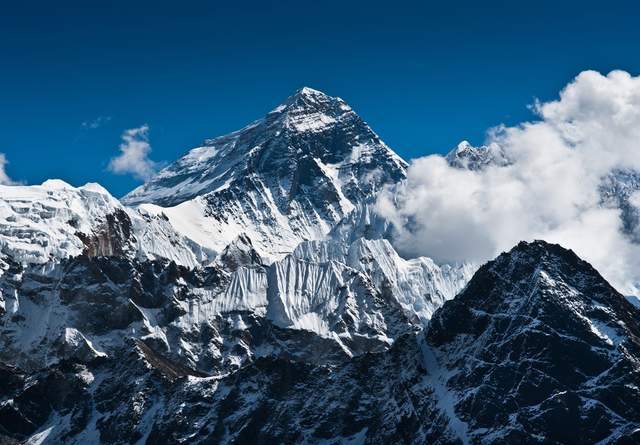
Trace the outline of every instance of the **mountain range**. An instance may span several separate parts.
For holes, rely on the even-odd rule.
[[[406,180],[408,167],[345,102],[305,86],[264,117],[231,134],[205,141],[118,201],[96,183],[76,188],[57,179],[33,186],[0,186],[0,379],[0,443],[56,444],[290,443],[335,444],[640,443],[640,310],[569,249],[542,241],[523,242],[484,265],[468,262],[441,265],[426,257],[404,258],[395,250],[393,225],[376,212],[377,197]],[[602,182],[602,205],[620,207],[626,233],[636,237],[639,219],[628,199],[640,186],[637,173],[615,171]],[[474,147],[464,141],[445,157],[451,166],[474,170],[511,163],[498,146]]]

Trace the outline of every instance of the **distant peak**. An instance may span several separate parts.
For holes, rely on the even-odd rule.
[[[472,145],[468,141],[463,140],[453,149],[446,155],[447,162],[453,167],[471,170],[480,170],[490,166],[504,167],[511,164],[511,162],[502,148],[494,143],[477,147]]]
[[[97,183],[93,182],[89,182],[79,188],[82,190],[89,191],[101,194],[110,195],[110,193],[104,187]]]

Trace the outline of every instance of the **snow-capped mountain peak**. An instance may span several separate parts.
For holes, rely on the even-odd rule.
[[[395,183],[406,176],[406,165],[343,100],[306,87],[296,92],[263,118],[236,132],[207,141],[161,171],[149,181],[123,198],[124,204],[145,206],[146,211],[165,214],[177,230],[198,243],[219,253],[240,234],[248,235],[259,254],[266,259],[280,258],[304,239],[321,239],[355,208],[373,201],[378,191],[387,183]]]
[[[336,102],[344,104],[350,111],[350,107],[341,99],[337,97],[332,97],[321,91],[305,86],[296,90],[296,91],[283,102],[284,107],[320,107],[329,105]]]
[[[471,170],[481,170],[489,166],[505,166],[510,164],[511,162],[506,155],[503,149],[494,143],[477,147],[472,145],[468,141],[463,140],[445,156],[447,161],[453,167]]]
[[[258,175],[275,174],[279,176],[292,174],[292,169],[302,158],[311,157],[331,165],[343,162],[370,162],[374,155],[380,158],[377,167],[399,170],[398,174],[403,174],[406,163],[381,141],[371,129],[342,99],[330,96],[305,86],[297,91],[264,117],[237,131],[224,136],[206,140],[204,144],[189,151],[181,158],[161,171],[148,182],[125,196],[122,201],[127,204],[152,203],[167,206],[175,205],[206,193],[223,189],[230,182],[247,173]],[[308,140],[312,135],[316,140]]]
[[[272,125],[280,125],[291,131],[306,132],[318,132],[337,123],[340,119],[345,119],[345,115],[353,114],[353,110],[342,99],[329,96],[322,92],[306,87],[304,87],[298,90],[281,105],[269,113],[268,117],[276,115],[279,116]]]

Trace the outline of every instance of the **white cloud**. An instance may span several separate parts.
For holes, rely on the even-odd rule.
[[[149,155],[152,150],[148,140],[149,127],[145,124],[143,126],[126,130],[122,135],[122,142],[119,147],[121,154],[111,159],[108,168],[111,172],[118,174],[131,174],[138,179],[145,180],[149,178],[157,169],[157,163],[149,159]]]
[[[0,185],[15,185],[19,184],[18,182],[14,181],[10,178],[6,172],[6,165],[9,163],[4,153],[0,153]]]
[[[622,71],[614,71],[605,76],[593,71],[581,72],[561,93],[558,100],[533,105],[540,119],[513,127],[498,127],[489,131],[486,143],[499,146],[513,163],[505,167],[492,166],[481,171],[471,171],[451,168],[441,156],[429,156],[417,159],[410,165],[407,182],[396,190],[385,193],[378,202],[379,212],[390,219],[397,230],[397,246],[406,255],[428,255],[441,262],[467,260],[484,261],[511,247],[521,240],[545,239],[568,247],[590,262],[622,292],[637,292],[640,281],[640,247],[621,231],[620,210],[613,208],[603,208],[599,191],[603,176],[617,168],[640,170],[640,79]],[[640,200],[634,194],[630,204],[638,204]]]
[[[92,120],[82,122],[82,127],[88,129],[96,129],[104,125],[110,121],[112,117],[108,116],[100,116]]]

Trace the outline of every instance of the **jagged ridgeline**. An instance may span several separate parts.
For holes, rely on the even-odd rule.
[[[96,183],[77,188],[55,179],[38,186],[0,186],[0,443],[150,443],[368,443],[637,443],[640,439],[640,313],[593,269],[570,251],[543,242],[523,243],[478,269],[476,264],[438,264],[426,257],[405,259],[394,250],[392,226],[374,211],[379,191],[405,180],[407,166],[344,101],[304,87],[263,118],[234,133],[204,142],[119,201]],[[462,144],[446,158],[457,168],[477,169],[510,163],[499,150]],[[635,182],[614,174],[604,196],[625,203]]]

